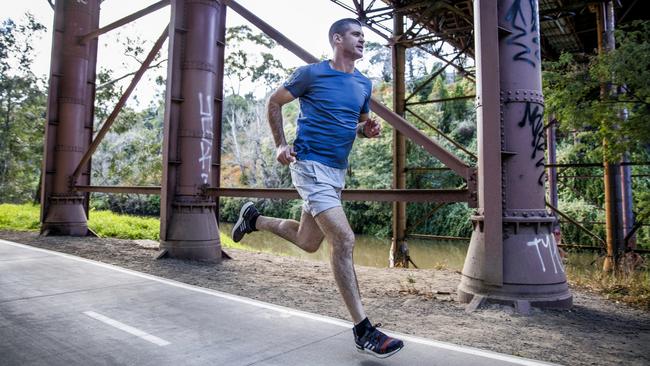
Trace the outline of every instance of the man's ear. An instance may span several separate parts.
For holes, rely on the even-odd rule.
[[[342,40],[342,36],[340,34],[336,33],[334,33],[333,37],[333,41],[336,42],[340,42]]]

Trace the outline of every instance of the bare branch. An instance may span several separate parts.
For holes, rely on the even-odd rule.
[[[136,56],[129,54],[126,56],[130,57],[136,61],[140,64],[144,63],[143,62],[143,60],[139,60]]]
[[[53,0],[47,0],[53,11],[55,9],[55,5]]]
[[[131,76],[135,75],[137,71],[134,71],[112,80],[98,86],[97,85],[96,91],[98,91],[113,84],[130,76]],[[161,64],[167,61],[167,59],[164,59],[159,62],[148,67],[147,70],[154,68],[159,68]]]

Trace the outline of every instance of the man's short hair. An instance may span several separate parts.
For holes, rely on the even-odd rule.
[[[335,34],[344,35],[346,31],[350,28],[350,25],[357,25],[363,27],[360,21],[356,19],[350,18],[344,18],[339,20],[338,20],[332,24],[330,28],[328,33],[330,45],[333,45],[333,35]]]

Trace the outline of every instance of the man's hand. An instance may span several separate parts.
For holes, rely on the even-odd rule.
[[[276,152],[276,160],[283,165],[287,165],[296,160],[296,154],[292,145],[283,144],[277,147]]]
[[[362,130],[363,135],[368,138],[374,138],[379,137],[379,136],[381,132],[381,125],[377,120],[375,117],[369,117],[365,122],[361,122],[363,123]]]

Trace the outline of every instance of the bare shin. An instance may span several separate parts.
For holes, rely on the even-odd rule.
[[[345,304],[348,309],[355,324],[360,322],[366,317],[361,300],[359,288],[353,261],[353,252],[355,240],[353,231],[350,227],[342,207],[335,207],[318,214],[315,219],[330,244],[331,249],[330,258],[334,277]]]

